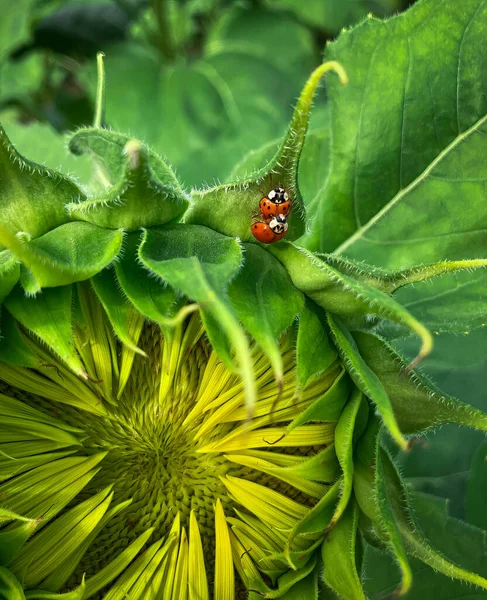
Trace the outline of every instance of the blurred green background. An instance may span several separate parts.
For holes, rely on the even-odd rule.
[[[65,133],[93,122],[97,51],[105,52],[107,106],[106,125],[143,141],[169,160],[187,189],[230,180],[234,174],[247,171],[273,152],[291,117],[293,105],[311,70],[321,62],[326,43],[371,14],[384,18],[409,7],[410,0],[160,0],[76,1],[67,0],[0,0],[0,120],[20,152],[30,159],[64,171],[87,183],[91,170],[86,160],[69,156],[65,148]],[[487,530],[487,447],[482,433],[454,427],[443,427],[406,455],[397,456],[403,473],[416,490],[449,500],[449,514]],[[441,334],[437,336],[435,352],[423,365],[423,370],[441,389],[487,412],[487,327],[466,335]],[[322,89],[317,99],[300,168],[300,187],[310,214],[317,209],[328,174],[330,141],[326,96]],[[469,597],[467,589],[436,575],[422,565],[414,589],[407,597],[424,600],[436,589],[435,599]],[[372,596],[387,592],[398,579],[396,569],[384,569],[384,558],[371,551],[367,559],[367,587]],[[432,539],[452,549],[453,538],[462,536],[451,522],[436,527],[430,524]],[[401,341],[400,350],[411,358],[415,353],[417,341]],[[487,570],[481,550],[476,571]],[[425,496],[422,509],[427,516],[429,501]],[[478,547],[483,549],[484,538],[479,536]],[[480,591],[475,598],[487,597]]]
[[[312,68],[320,63],[325,44],[342,30],[361,20],[370,12],[380,17],[405,8],[409,0],[117,0],[87,0],[83,2],[66,0],[0,0],[2,15],[0,23],[0,119],[12,130],[21,149],[31,133],[45,136],[45,146],[32,148],[32,159],[43,158],[49,165],[65,159],[55,154],[54,135],[92,122],[96,80],[95,54],[100,50],[106,53],[107,91],[107,125],[143,140],[167,157],[187,186],[197,186],[228,178],[234,166],[248,153],[281,138],[289,121],[293,104]],[[314,128],[324,124],[316,110]],[[14,125],[19,122],[30,127],[23,132]],[[66,168],[71,168],[75,161],[66,161]]]

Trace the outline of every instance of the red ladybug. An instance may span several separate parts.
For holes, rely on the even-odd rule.
[[[276,217],[271,219],[269,223],[261,222],[256,222],[251,225],[251,231],[255,239],[262,243],[268,244],[276,242],[284,238],[287,232],[288,226],[285,216],[281,215],[277,215]]]
[[[279,186],[270,191],[267,197],[262,198],[260,202],[260,211],[263,218],[267,223],[272,219],[279,215],[287,216],[291,209],[291,202],[288,194],[282,186]]]

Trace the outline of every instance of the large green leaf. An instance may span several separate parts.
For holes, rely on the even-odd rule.
[[[483,575],[487,575],[487,555],[485,551],[485,533],[449,516],[446,507],[445,501],[425,494],[415,494],[414,499],[415,514],[430,542],[442,552],[446,554],[457,562]],[[408,600],[424,600],[433,596],[438,600],[484,600],[487,596],[487,592],[467,585],[462,582],[453,580],[435,571],[416,559],[411,559],[411,568],[413,576],[413,583],[411,589],[404,597]],[[369,597],[387,597],[397,589],[398,575],[392,564],[391,559],[369,546],[367,549],[365,570],[367,575],[363,583]]]
[[[10,139],[14,140],[16,149],[21,155],[28,156],[31,161],[44,165],[49,168],[57,170],[69,175],[73,175],[83,183],[87,183],[90,179],[92,174],[92,167],[87,157],[73,157],[66,150],[66,137],[56,132],[49,124],[37,122],[23,124],[11,118],[5,118],[2,123]],[[71,201],[77,200],[74,196]]]
[[[332,222],[334,228],[324,231],[320,244],[321,249],[332,249],[341,244],[340,251],[376,264],[403,265],[431,262],[444,258],[463,258],[485,252],[485,233],[482,223],[483,190],[485,174],[485,125],[487,102],[484,92],[487,6],[480,0],[466,0],[460,3],[428,0],[418,3],[405,13],[384,22],[370,19],[346,33],[327,48],[326,57],[340,61],[348,71],[351,85],[343,90],[330,81],[329,91],[333,100],[332,121],[332,158],[331,175],[323,199],[323,227]]]
[[[14,47],[28,37],[29,33],[29,26],[30,12],[35,0],[21,0],[18,2],[10,2],[6,5],[2,7],[2,17],[0,21],[0,60]]]
[[[304,2],[297,0],[272,0],[272,5],[291,11],[301,20],[313,27],[318,27],[327,32],[337,34],[341,29],[353,25],[365,17],[371,12],[376,16],[386,16],[401,8],[401,0],[329,0],[325,3],[321,0],[308,0]]]
[[[466,508],[467,518],[470,523],[487,530],[487,517],[485,509],[487,502],[487,444],[485,441],[478,449],[473,460],[468,483]]]
[[[168,65],[163,64],[155,51],[140,45],[126,44],[106,53],[107,81],[107,123],[121,131],[129,131],[167,157],[188,185],[225,179],[234,165],[250,150],[283,134],[290,114],[290,108],[315,58],[311,33],[288,16],[263,9],[252,9],[236,6],[224,11],[209,32],[202,54],[198,59],[188,63],[181,61]],[[89,74],[94,81],[94,70]]]

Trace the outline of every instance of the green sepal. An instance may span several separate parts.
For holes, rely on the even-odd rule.
[[[0,305],[8,295],[20,278],[20,266],[15,256],[8,250],[0,251]]]
[[[144,321],[144,319],[140,314],[126,299],[117,284],[115,273],[112,269],[105,269],[91,279],[92,286],[106,313],[108,319],[113,328],[115,333],[125,346],[134,352],[143,356],[147,356],[137,345]]]
[[[228,290],[229,297],[238,317],[245,328],[259,344],[268,357],[273,368],[277,384],[281,389],[283,384],[283,367],[282,354],[278,342],[279,336],[291,325],[303,306],[304,297],[293,285],[284,267],[271,255],[264,249],[254,244],[243,244],[244,264],[230,284]]]
[[[318,600],[318,570],[316,567],[309,575],[298,582],[287,592],[280,598],[283,600],[295,600],[298,598],[301,600]],[[249,595],[249,600],[259,600],[258,596],[254,595],[253,596]]]
[[[36,296],[27,296],[18,285],[5,301],[5,306],[14,318],[27,329],[32,332],[48,345],[69,367],[72,371],[86,379],[87,375],[75,349],[73,340],[71,308],[72,304],[72,286],[67,286],[46,289]]]
[[[304,388],[309,380],[325,372],[335,361],[338,357],[338,353],[329,339],[326,322],[326,316],[320,308],[307,297],[305,305],[299,317],[299,323],[296,347],[296,397],[300,397]]]
[[[381,415],[386,426],[394,439],[401,449],[406,450],[409,448],[409,443],[404,437],[396,418],[392,405],[385,389],[380,379],[370,368],[360,354],[355,342],[349,332],[339,318],[328,315],[328,320],[332,334],[350,376],[358,388],[375,404]]]
[[[327,391],[317,398],[294,419],[287,427],[287,433],[289,433],[296,427],[310,421],[338,421],[338,420],[347,401],[350,390],[353,385],[346,371],[342,369],[342,373],[338,373],[333,383]]]
[[[83,600],[86,587],[85,580],[85,575],[83,575],[81,584],[69,592],[59,593],[41,590],[27,590],[25,593],[26,600]]]
[[[138,250],[141,234],[136,232],[125,235],[123,252],[114,265],[120,287],[130,301],[141,314],[154,322],[163,323],[170,317],[171,310],[176,302],[177,296],[173,288],[155,279],[146,268],[139,263]]]
[[[33,239],[43,235],[70,220],[64,208],[65,204],[85,197],[79,189],[70,179],[56,172],[24,159],[14,148],[8,138],[2,126],[0,124],[0,195],[2,199],[0,209],[0,224],[14,234],[22,233]],[[6,246],[5,242],[0,236],[0,250]]]
[[[356,562],[356,546],[360,542],[357,537],[359,511],[356,501],[352,499],[338,522],[333,529],[329,531],[321,547],[321,553],[323,561],[323,579],[330,588],[342,597],[348,600],[366,600],[361,584]]]
[[[388,544],[391,553],[397,563],[401,573],[401,582],[393,596],[402,596],[408,592],[412,583],[412,572],[404,546],[396,519],[396,513],[399,507],[394,508],[394,502],[398,500],[396,490],[397,481],[390,481],[395,479],[394,471],[390,464],[387,473],[384,469],[384,455],[381,445],[381,435],[379,431],[376,440],[375,463],[375,497],[379,518],[379,533],[385,534]]]
[[[16,257],[22,262],[24,267],[21,271],[21,282],[26,291],[33,294],[46,287],[56,287],[88,279],[110,264],[117,256],[122,246],[123,234],[121,230],[107,230],[88,223],[72,222],[58,227],[36,239],[24,242],[0,224],[0,243],[7,245]]]
[[[249,410],[255,403],[256,393],[252,362],[248,342],[232,306],[226,298],[226,289],[230,281],[240,269],[242,261],[242,251],[238,241],[201,226],[176,224],[146,230],[139,251],[139,257],[145,266],[177,290],[199,303],[203,322],[213,346],[221,358],[230,368],[234,368],[232,349],[234,349],[239,371],[244,384],[246,399]]]
[[[312,545],[317,539],[322,539],[323,535],[331,520],[340,495],[340,490],[342,482],[342,477],[334,483],[326,493],[307,513],[298,523],[290,533],[286,542],[284,554],[290,565],[294,564],[290,558],[290,554],[295,538],[300,537],[309,540]]]
[[[293,589],[296,584],[310,575],[314,571],[317,560],[316,555],[312,555],[304,567],[294,570],[289,570],[277,580],[277,589],[270,589],[262,579],[249,582],[249,591],[255,591],[255,587],[259,587],[259,596],[272,599],[277,598],[282,598],[286,592],[293,593]]]
[[[67,205],[67,210],[72,219],[86,221],[103,228],[117,229],[122,228],[126,231],[134,231],[142,227],[151,227],[165,224],[179,219],[187,209],[189,203],[179,186],[174,183],[170,186],[159,181],[157,174],[152,171],[149,153],[141,143],[131,139],[123,148],[123,171],[119,180],[102,194],[94,198]]]
[[[15,575],[9,570],[6,567],[0,566],[0,594],[4,600],[25,600],[25,597],[22,585]]]
[[[358,262],[352,259],[335,254],[326,254],[316,253],[318,257],[344,274],[386,293],[391,294],[406,286],[429,281],[434,278],[447,274],[466,270],[471,271],[481,268],[487,267],[487,259],[474,259],[443,261],[399,269],[386,269],[382,267],[369,265],[363,262]]]
[[[437,391],[433,384],[417,373],[406,373],[406,365],[398,353],[383,339],[369,332],[353,332],[353,336],[361,355],[369,368],[377,376],[386,392],[391,404],[400,429],[406,434],[417,433],[436,427],[442,424],[453,423],[487,432],[487,415],[479,410]]]
[[[377,481],[380,486],[387,491],[388,508],[394,521],[405,551],[409,555],[413,556],[446,576],[470,583],[487,590],[487,583],[486,579],[451,562],[433,547],[424,535],[414,512],[414,507],[410,493],[401,478],[389,454],[382,447],[376,456],[376,469],[381,471],[381,476],[377,475]]]
[[[34,348],[28,339],[20,329],[18,323],[14,317],[8,312],[4,306],[0,306],[0,360],[14,366],[34,368],[39,365],[40,361],[39,356],[35,352]]]
[[[318,67],[309,78],[298,100],[288,131],[275,155],[268,164],[248,177],[234,183],[221,185],[199,192],[193,192],[193,203],[186,217],[186,222],[203,225],[222,233],[240,238],[244,241],[255,241],[250,230],[253,216],[259,213],[259,203],[261,198],[279,184],[288,189],[294,205],[288,220],[289,227],[287,235],[288,239],[296,239],[305,233],[305,222],[304,205],[299,188],[297,178],[299,161],[307,129],[313,96],[322,77],[328,70],[334,70],[339,76],[342,83],[346,83],[347,79],[344,70],[337,62],[329,62]]]
[[[417,356],[408,368],[412,368],[430,353],[433,347],[433,339],[431,333],[410,313],[390,296],[379,290],[342,273],[311,253],[288,242],[284,242],[270,247],[269,251],[284,264],[295,286],[308,296],[326,311],[339,316],[355,328],[368,326],[371,317],[378,319],[386,319],[403,326],[418,335],[421,340],[421,347]]]
[[[415,316],[429,329],[436,332],[452,332],[461,333],[481,327],[485,324],[485,313],[483,309],[485,297],[485,287],[482,283],[486,274],[480,270],[487,266],[487,259],[479,259],[447,261],[391,270],[356,262],[338,255],[320,255],[321,259],[345,275],[387,294],[394,294],[399,291],[397,300],[404,305],[412,304]],[[387,337],[397,336],[404,333],[404,329],[395,326],[394,330],[389,323],[380,323],[380,330],[387,330]],[[449,293],[449,301],[445,303],[444,296]],[[475,276],[470,273],[474,270],[478,271]],[[434,279],[434,286],[429,282]]]
[[[339,500],[332,517],[328,525],[327,530],[333,528],[339,520],[344,512],[348,504],[352,494],[353,484],[354,464],[353,455],[355,442],[363,433],[366,427],[368,418],[368,406],[360,390],[356,388],[352,391],[351,396],[342,413],[335,429],[335,451],[343,474]]]
[[[133,141],[130,137],[110,130],[92,127],[94,128],[83,128],[74,133],[70,139],[68,146],[70,151],[75,155],[88,154],[103,171],[107,185],[114,184],[122,179],[126,163],[125,150],[127,143]],[[148,157],[148,161],[154,180],[162,187],[176,190],[182,192],[180,184],[172,169],[162,158],[149,148],[145,148]]]
[[[27,518],[20,515],[12,511],[7,508],[0,507],[0,522],[4,521],[13,520],[18,520],[28,522],[32,521],[32,519]]]
[[[334,444],[331,444],[314,455],[296,464],[285,467],[276,467],[274,470],[276,474],[287,474],[313,481],[319,481],[331,483],[335,481],[339,471],[339,465],[335,451]]]
[[[27,522],[13,528],[0,531],[0,565],[4,566],[8,566],[15,557],[15,556],[25,544],[35,531],[39,524],[37,520],[33,519],[29,519]]]
[[[382,425],[379,417],[375,414],[371,413],[364,433],[357,443],[354,456],[354,477],[353,488],[354,494],[361,511],[371,523],[378,524],[379,517],[375,500],[375,460],[377,439]]]

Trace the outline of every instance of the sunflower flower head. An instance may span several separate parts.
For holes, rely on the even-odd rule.
[[[69,146],[75,154],[90,153],[99,182],[88,195],[67,177],[23,159],[0,128],[0,548],[0,593],[7,598],[61,598],[232,600],[239,597],[314,598],[326,585],[344,598],[365,599],[358,565],[362,538],[387,549],[395,558],[403,578],[396,595],[406,594],[411,584],[410,554],[451,576],[487,588],[486,580],[453,564],[431,548],[415,522],[409,494],[382,439],[386,436],[407,452],[415,434],[449,421],[487,431],[487,416],[432,389],[411,369],[432,350],[432,334],[393,298],[397,289],[450,271],[485,266],[486,261],[455,261],[385,272],[329,255],[316,255],[293,243],[307,229],[297,172],[314,92],[325,71],[334,70],[343,84],[348,77],[338,63],[325,63],[312,74],[299,100],[288,132],[269,165],[237,182],[186,194],[168,164],[140,142],[98,127],[83,129],[73,135]],[[288,190],[294,204],[285,241],[265,246],[256,242],[249,228],[263,188],[277,181]],[[417,358],[408,367],[374,328],[385,321],[416,335],[421,343]]]

